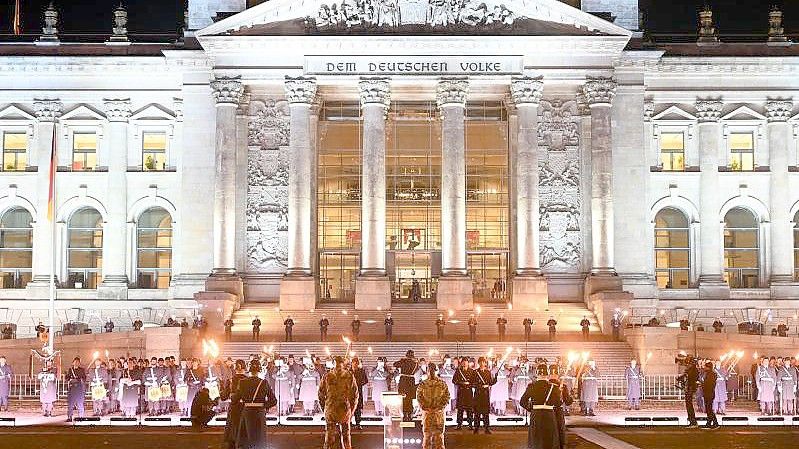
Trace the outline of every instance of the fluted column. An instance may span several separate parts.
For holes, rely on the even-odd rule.
[[[698,100],[696,104],[698,123],[698,137],[700,172],[700,246],[699,250],[700,268],[699,283],[700,297],[711,298],[728,297],[729,289],[723,278],[723,254],[721,222],[723,218],[718,216],[720,208],[718,166],[719,168],[719,150],[721,143],[721,131],[719,121],[724,103],[717,100]]]
[[[106,207],[108,215],[103,234],[103,265],[102,270],[103,278],[101,287],[116,287],[127,286],[128,280],[126,264],[127,258],[127,186],[128,120],[131,114],[131,104],[129,99],[104,100],[104,111],[109,122],[108,127],[108,166],[107,191],[110,196]],[[110,296],[121,296],[122,293],[114,294]]]
[[[787,121],[790,117],[793,110],[793,102],[789,100],[771,100],[766,103],[766,108],[768,120],[768,139],[770,174],[770,195],[771,229],[770,243],[771,251],[771,273],[770,280],[773,292],[772,297],[785,298],[787,292],[779,292],[779,284],[793,283],[793,234],[792,217],[790,217],[790,190],[788,173],[790,146],[793,140],[791,125]]]
[[[57,126],[57,120],[61,116],[63,105],[57,100],[36,100],[34,104],[34,113],[37,119],[35,137],[36,147],[34,155],[37,167],[36,182],[36,213],[34,229],[34,242],[32,254],[32,283],[31,287],[39,286],[46,288],[50,278],[54,242],[50,222],[48,221],[49,173],[53,134],[53,128]],[[44,290],[40,293],[46,297],[48,291]],[[65,151],[62,147],[58,151]],[[59,203],[56,201],[56,210]],[[56,140],[60,136],[56,135]]]
[[[243,85],[238,77],[218,77],[210,83],[216,103],[216,124],[215,157],[216,174],[214,181],[213,245],[214,251],[214,265],[212,275],[216,277],[228,277],[236,275],[235,262],[235,220],[236,164],[236,110],[244,91]]]

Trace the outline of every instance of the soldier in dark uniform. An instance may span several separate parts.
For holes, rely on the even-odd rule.
[[[469,319],[467,323],[469,329],[470,341],[476,341],[476,328],[478,323],[476,318],[474,314],[471,314]]]
[[[722,322],[721,322],[720,318],[716,318],[712,325],[713,328],[715,333],[721,333],[724,327]]]
[[[559,407],[555,407],[555,414],[558,425],[560,444],[560,449],[565,449],[566,439],[566,431],[565,416],[568,415],[568,410],[574,401],[568,387],[560,381],[559,374],[560,369],[556,366],[550,366],[549,377],[549,381],[559,389],[561,396],[562,405]]]
[[[74,409],[78,408],[79,417],[83,417],[84,413],[84,404],[86,393],[86,373],[83,367],[80,366],[81,358],[75,357],[72,363],[72,367],[66,372],[64,381],[67,383],[68,389],[67,420],[72,422]]]
[[[225,338],[228,342],[232,340],[232,328],[234,324],[232,317],[228,317],[223,323],[224,327]]]
[[[115,326],[110,317],[106,323],[105,322],[104,329],[106,333],[112,333]]]
[[[715,429],[719,427],[719,425],[716,414],[714,412],[714,405],[717,376],[713,361],[707,361],[704,366],[705,375],[702,385],[702,391],[707,417],[706,428],[711,429]]]
[[[352,333],[353,341],[358,341],[360,332],[361,322],[359,319],[358,315],[355,315],[353,320],[351,323],[351,329]]]
[[[777,326],[777,330],[778,336],[783,337],[787,337],[788,335],[788,327],[785,323],[781,323]]]
[[[330,323],[325,314],[322,314],[322,318],[319,322],[320,334],[320,338],[322,342],[326,341],[328,329]]]
[[[537,368],[537,380],[528,386],[520,401],[520,405],[531,414],[528,427],[528,449],[561,449],[560,432],[555,408],[563,406],[559,388],[548,381],[548,369],[546,364],[539,364]]]
[[[584,316],[580,323],[582,335],[584,341],[589,341],[590,321]]]
[[[557,321],[551,316],[548,321],[547,323],[549,335],[549,341],[554,341],[556,336],[556,331]]]
[[[225,426],[223,441],[228,449],[235,449],[237,435],[239,428],[239,423],[243,406],[241,399],[238,395],[240,381],[246,378],[246,365],[245,361],[240,359],[235,361],[235,372],[231,378],[230,391],[230,403]]]
[[[143,327],[143,323],[141,319],[137,318],[136,318],[132,324],[133,330],[136,331],[140,331]]]
[[[490,400],[490,387],[496,383],[496,379],[488,368],[488,363],[485,357],[480,357],[478,361],[479,368],[474,370],[472,376],[474,392],[473,410],[474,414],[474,426],[473,433],[478,433],[481,421],[484,423],[486,434],[491,434],[489,426]]]
[[[239,380],[238,389],[234,397],[235,401],[241,404],[241,416],[237,433],[235,447],[246,449],[261,449],[267,447],[266,436],[266,424],[265,417],[266,411],[277,404],[277,399],[267,381],[258,377],[261,367],[259,360],[252,360],[249,367],[250,377],[246,377]]]
[[[287,318],[283,323],[285,328],[285,341],[288,342],[292,342],[293,340],[293,330],[294,322],[290,314]]]
[[[694,428],[698,426],[695,414],[694,405],[694,398],[696,395],[699,376],[695,360],[689,357],[686,361],[686,367],[684,373],[677,379],[681,379],[684,384],[686,410],[688,418],[688,428]]]
[[[688,319],[686,318],[684,318],[679,321],[680,330],[684,331],[688,331],[689,329],[690,323]]]
[[[465,413],[469,428],[473,428],[473,402],[474,398],[473,393],[473,370],[470,370],[468,358],[461,358],[460,364],[453,377],[453,383],[456,387],[457,430],[462,429],[463,418]]]
[[[252,322],[252,337],[253,341],[259,341],[261,321],[257,315],[254,320]]]
[[[507,321],[503,313],[497,320],[496,323],[498,329],[499,341],[501,342],[505,340],[505,337]]]
[[[387,313],[385,320],[384,319],[385,335],[386,341],[390,342],[392,341],[393,327],[394,322],[392,318],[390,313]]]
[[[442,341],[444,337],[444,329],[446,322],[443,318],[443,314],[439,314],[437,319],[435,322],[436,327],[437,331],[437,339],[438,341]]]
[[[413,400],[416,396],[415,374],[419,367],[419,364],[412,350],[407,350],[405,358],[394,363],[394,367],[399,370],[400,378],[397,387],[397,392],[404,395],[403,404],[403,421],[412,421],[413,405]]]
[[[524,335],[525,341],[529,342],[530,341],[533,322],[530,318],[525,318],[522,323],[524,327]]]
[[[621,322],[620,316],[618,314],[614,314],[611,320],[612,333],[614,341],[619,341],[621,340],[620,336]]]
[[[364,386],[368,384],[369,380],[365,371],[361,364],[360,360],[356,357],[352,361],[352,373],[355,378],[359,393],[356,407],[354,411],[355,424],[356,430],[362,430],[361,421],[364,404]]]

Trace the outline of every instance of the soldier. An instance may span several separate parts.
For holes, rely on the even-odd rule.
[[[311,357],[303,357],[303,370],[300,378],[299,399],[302,403],[305,416],[312,416],[315,409],[316,399],[320,377],[313,364]]]
[[[361,364],[360,360],[356,357],[352,359],[352,373],[355,378],[359,393],[356,407],[354,411],[355,424],[357,430],[362,430],[361,422],[362,412],[366,396],[366,389],[364,388],[368,383],[369,380],[365,371]]]
[[[477,321],[474,314],[471,314],[469,319],[467,323],[468,324],[470,339],[472,342],[476,341],[476,330],[478,322]]]
[[[223,324],[224,328],[225,337],[226,341],[232,341],[232,328],[234,324],[234,323],[231,316],[226,319]]]
[[[273,378],[274,386],[274,392],[278,401],[278,412],[282,415],[287,415],[291,413],[295,401],[294,394],[294,374],[290,372],[288,364],[282,359],[278,359],[274,361],[277,368]]]
[[[260,319],[257,315],[253,320],[251,324],[252,324],[252,340],[257,342],[260,338],[260,327],[262,323]]]
[[[321,320],[319,321],[320,335],[320,341],[325,342],[327,337],[328,329],[330,323],[326,316],[326,314],[322,314]]]
[[[548,369],[546,364],[539,364],[537,368],[537,380],[529,385],[520,400],[521,406],[531,414],[528,427],[528,449],[559,449],[563,446],[560,440],[561,435],[555,410],[562,405],[561,395],[557,387],[548,380]]]
[[[335,368],[327,373],[323,378],[319,387],[318,396],[319,402],[324,411],[326,431],[324,449],[351,449],[350,428],[350,423],[358,401],[359,393],[355,377],[345,367],[344,359],[338,355],[335,359]]]
[[[11,381],[13,377],[13,371],[6,361],[6,357],[0,354],[0,411],[9,411],[9,400],[11,384]]]
[[[497,319],[496,323],[498,330],[499,341],[501,342],[505,340],[505,337],[507,321],[503,312],[500,317]]]
[[[534,324],[533,320],[528,317],[523,320],[524,332],[524,338],[526,342],[529,342],[530,340],[531,335],[532,327]]]
[[[358,341],[360,332],[361,322],[358,315],[355,315],[353,320],[351,323],[351,329],[352,333],[353,341]]]
[[[385,337],[387,342],[391,342],[392,341],[392,337],[394,321],[392,317],[391,318],[391,313],[387,313],[384,321],[385,333]]]
[[[249,369],[250,377],[244,377],[239,380],[238,389],[234,397],[237,404],[241,403],[241,415],[237,431],[235,436],[236,440],[234,447],[246,449],[259,449],[267,447],[266,436],[266,411],[277,404],[277,400],[267,381],[258,377],[261,367],[259,360],[252,360]]]
[[[422,449],[444,449],[445,412],[444,411],[450,402],[450,392],[448,386],[437,374],[437,369],[434,364],[430,364],[429,377],[425,380],[421,382],[417,388],[416,397],[422,412],[422,424],[423,436]]]
[[[642,373],[640,367],[637,366],[637,361],[634,359],[630,361],[630,366],[626,367],[625,372],[625,377],[627,381],[627,392],[628,410],[640,410],[641,394],[641,385]]]
[[[443,363],[437,374],[440,379],[445,382],[448,388],[450,397],[450,401],[446,406],[444,411],[448,416],[454,408],[454,402],[456,398],[456,393],[453,381],[455,372],[455,368],[453,366],[453,362],[449,354],[444,354]]]
[[[712,326],[714,330],[715,333],[721,333],[723,329],[723,324],[720,319],[720,318],[717,317],[713,323]]]
[[[86,385],[86,374],[84,368],[80,366],[81,359],[76,356],[73,360],[72,366],[66,374],[64,379],[68,386],[68,399],[67,418],[68,422],[72,422],[74,409],[77,408],[80,417],[84,416],[84,404],[86,392],[85,383]]]
[[[679,319],[679,324],[680,330],[684,331],[688,331],[690,326],[690,321],[685,317],[680,320]]]
[[[104,329],[106,333],[110,333],[114,331],[113,330],[115,326],[113,322],[110,317],[109,317],[107,322],[105,323],[104,328]]]
[[[794,416],[794,402],[796,398],[797,374],[795,369],[790,366],[790,362],[786,359],[783,365],[777,372],[778,383],[777,384],[780,388],[781,411],[783,415],[790,416]]]
[[[721,361],[716,360],[714,368],[716,375],[715,398],[712,405],[715,413],[723,415],[726,414],[726,402],[728,398],[727,391],[727,381],[729,377],[729,373],[727,369],[723,367]]]
[[[140,331],[143,327],[143,323],[141,319],[137,317],[132,324],[132,327],[134,331]]]
[[[598,401],[598,377],[599,373],[594,360],[589,360],[587,369],[581,375],[582,382],[581,393],[581,401],[583,402],[585,409],[585,416],[595,416],[594,410]]]
[[[710,429],[715,429],[719,427],[718,421],[714,411],[713,403],[715,402],[715,390],[717,383],[717,378],[716,373],[714,370],[714,365],[712,361],[707,361],[704,366],[705,374],[705,379],[702,386],[703,397],[706,408],[707,419],[705,428]]]
[[[555,320],[553,316],[550,316],[549,320],[547,322],[549,336],[549,340],[550,342],[555,341],[557,321]]]
[[[437,319],[435,322],[437,333],[437,341],[442,341],[444,338],[444,328],[446,323],[444,319],[443,318],[443,314],[439,314]]]
[[[768,358],[764,358],[761,363],[757,368],[755,372],[755,378],[758,394],[757,398],[760,404],[761,412],[762,415],[772,415],[774,411],[776,373],[774,368],[770,367]]]
[[[50,359],[46,360],[42,370],[37,376],[40,383],[40,387],[39,390],[43,416],[48,417],[52,417],[54,403],[57,399],[57,382],[56,371]]]
[[[788,335],[788,326],[784,323],[780,323],[777,327],[778,336],[783,337],[787,337]]]
[[[159,411],[160,391],[160,380],[162,376],[162,369],[157,366],[157,357],[152,357],[150,361],[150,365],[142,374],[142,382],[145,387],[145,393],[147,400],[148,411],[150,416],[157,415]],[[153,393],[158,389],[158,394]]]
[[[414,350],[407,350],[405,358],[394,363],[394,367],[398,369],[400,378],[397,388],[398,393],[403,394],[403,421],[412,421],[413,405],[413,399],[415,396],[415,374],[419,368],[419,364],[414,355]]]
[[[389,374],[385,365],[386,361],[385,357],[378,357],[375,368],[372,369],[369,374],[369,379],[372,385],[372,397],[376,414],[381,417],[384,413],[382,401],[382,396],[383,392],[389,391],[388,385],[389,379]]]
[[[291,316],[292,315],[288,315],[286,320],[284,321],[285,333],[285,341],[288,342],[293,342],[293,330],[294,322]]]
[[[472,381],[473,373],[469,365],[469,360],[465,357],[461,359],[461,365],[456,371],[453,378],[453,382],[457,389],[457,398],[456,402],[457,416],[456,425],[457,423],[457,430],[461,430],[464,416],[465,413],[470,430],[473,426],[473,400],[474,400],[472,387],[473,387]]]
[[[589,341],[590,322],[587,318],[585,315],[580,322],[583,340],[585,341]]]
[[[103,366],[103,362],[99,358],[94,361],[94,366],[91,372],[91,385],[92,391],[91,393],[93,405],[93,416],[102,416],[104,413],[105,407],[107,400],[107,392],[110,391],[110,377],[108,373],[107,368]]]
[[[621,341],[620,335],[621,323],[622,325],[621,319],[618,313],[615,313],[611,320],[612,333],[614,341]]]
[[[474,392],[473,410],[474,416],[474,434],[478,433],[481,421],[483,422],[486,434],[491,434],[489,426],[490,400],[490,387],[496,383],[496,378],[488,367],[488,360],[484,357],[480,357],[478,361],[479,368],[474,371],[472,376]]]

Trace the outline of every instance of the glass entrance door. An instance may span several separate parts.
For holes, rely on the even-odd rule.
[[[487,253],[467,253],[468,273],[472,279],[472,291],[474,300],[478,302],[495,302],[500,303],[505,302],[508,296],[507,287],[507,268],[508,252],[501,252],[493,253],[489,252]]]
[[[320,255],[319,269],[320,273],[320,291],[323,302],[354,302],[355,296],[355,279],[358,272],[359,264],[359,255],[356,253],[335,253],[325,252]]]
[[[408,303],[434,301],[437,282],[432,273],[433,259],[431,252],[403,251],[397,251],[390,254],[389,258],[393,258],[392,301],[397,302],[404,302]]]

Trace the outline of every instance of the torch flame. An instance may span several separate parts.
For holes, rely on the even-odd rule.
[[[482,310],[482,309],[480,305],[477,305],[475,309],[475,310],[478,315],[481,314]]]
[[[93,355],[93,359],[95,360],[99,358],[99,351],[94,351]]]
[[[448,311],[448,316],[450,317],[454,316],[455,313],[454,310],[450,309]]]
[[[372,348],[370,345],[367,349],[369,354],[372,354],[373,352]]]

